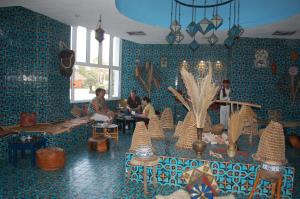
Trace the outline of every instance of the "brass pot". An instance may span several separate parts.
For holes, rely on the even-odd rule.
[[[230,143],[227,149],[227,155],[231,158],[235,157],[235,156],[237,152],[237,147],[235,143]]]
[[[198,154],[196,155],[202,155],[203,151],[204,152],[206,148],[206,143],[202,141],[202,136],[203,128],[197,128],[197,134],[198,140],[194,142],[192,146],[194,151]]]

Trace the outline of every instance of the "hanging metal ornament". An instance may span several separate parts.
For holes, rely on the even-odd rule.
[[[239,0],[238,3],[238,8],[236,8],[236,1],[238,0],[235,0],[234,5],[234,24],[230,29],[228,32],[229,37],[231,37],[235,39],[236,40],[240,38],[240,36],[244,33],[244,29],[239,25]],[[237,16],[237,24],[236,21],[236,14]],[[238,14],[235,13],[238,12]]]
[[[230,49],[231,47],[232,49],[232,47],[235,43],[235,39],[233,37],[229,37],[225,39],[224,44],[226,47]]]
[[[213,32],[208,38],[208,40],[209,44],[213,46],[214,45],[218,42],[218,37],[215,35],[214,30]]]
[[[213,16],[210,21],[211,21],[211,23],[215,26],[213,27],[217,30],[223,23],[223,18],[219,16],[218,11],[218,7],[216,7],[213,12]],[[217,0],[216,3],[217,4],[220,2]]]
[[[198,30],[198,27],[196,23],[195,22],[195,9],[196,8],[192,7],[192,22],[188,25],[186,30],[191,37],[194,37]],[[194,0],[193,1],[193,6],[194,4]]]
[[[170,27],[171,31],[176,32],[181,30],[181,26],[179,22],[176,20],[174,20],[171,25]]]
[[[101,24],[102,20],[101,19],[101,15],[100,17],[97,29],[95,31],[95,38],[100,44],[104,39],[104,35],[105,31],[102,29]]]
[[[184,35],[179,31],[178,31],[175,33],[176,37],[176,42],[179,43],[184,39]]]
[[[166,41],[170,44],[172,44],[176,41],[176,37],[175,33],[171,31],[166,37]]]
[[[237,22],[238,25],[237,26],[239,30],[239,34],[237,38],[236,36],[236,39],[239,39],[242,35],[244,32],[244,30],[240,24],[239,20],[240,18],[240,0],[238,0],[238,24]]]
[[[210,30],[214,28],[214,27],[210,20],[207,19],[206,14],[206,8],[204,8],[204,18],[198,23],[198,27],[199,31],[200,32],[204,35],[210,31]],[[206,0],[205,0],[205,5],[204,3],[205,7],[207,3]]]
[[[193,51],[195,51],[199,48],[199,44],[195,39],[195,37],[192,42],[189,44],[189,48]]]

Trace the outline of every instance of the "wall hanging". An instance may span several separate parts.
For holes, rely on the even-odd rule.
[[[269,63],[269,56],[268,52],[264,49],[258,49],[257,51],[256,49],[255,55],[255,59],[254,61],[255,67],[260,68],[268,67]]]
[[[59,45],[61,50],[60,51],[58,55],[59,56],[60,64],[60,73],[65,76],[68,77],[70,77],[72,75],[74,63],[75,63],[75,52],[72,50],[68,49],[64,42],[60,41]]]

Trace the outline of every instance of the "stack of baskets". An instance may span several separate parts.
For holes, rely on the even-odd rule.
[[[197,139],[197,133],[196,122],[194,114],[191,110],[190,112],[187,113],[187,114],[182,125],[183,127],[184,133],[179,134],[179,138],[176,144],[176,148],[183,149],[192,149],[193,141],[194,143]]]
[[[132,138],[131,146],[129,150],[131,152],[135,152],[137,148],[141,145],[147,145],[152,147],[153,148],[151,143],[151,139],[147,129],[144,122],[142,120],[141,122],[137,122],[136,125]]]
[[[177,138],[175,139],[179,138],[179,137],[183,131],[184,130],[183,126],[183,122],[182,121],[178,121],[177,126],[176,124],[175,132],[173,136],[173,138]]]
[[[165,130],[170,130],[174,128],[173,114],[171,109],[169,108],[165,108],[165,109],[162,114],[161,116],[161,120],[162,128]]]
[[[287,161],[285,155],[285,139],[282,126],[280,123],[271,121],[269,125],[267,127],[263,132],[261,136],[258,148],[257,153],[253,155],[254,159],[263,163],[274,165],[281,165],[286,164]]]
[[[242,122],[241,121],[242,128],[241,126],[242,132],[242,134],[258,135],[258,131],[257,116],[255,112],[253,111],[251,107],[245,105],[244,104],[239,112],[240,117]]]
[[[151,117],[148,125],[148,131],[150,135],[151,138],[154,139],[164,139],[165,137],[164,133],[163,132],[159,118],[158,119],[157,115],[155,115]]]

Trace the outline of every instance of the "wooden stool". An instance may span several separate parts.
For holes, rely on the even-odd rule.
[[[283,177],[281,172],[273,172],[262,169],[259,169],[258,173],[257,171],[257,175],[252,190],[248,199],[252,199],[256,190],[257,186],[260,182],[261,180],[265,180],[271,182],[272,184],[272,186],[271,199],[275,196],[275,192],[276,194],[276,199],[280,199],[281,192],[282,180]]]
[[[114,124],[110,124],[110,125],[104,127],[103,125],[99,125],[95,124],[96,125],[92,125],[93,129],[92,136],[95,137],[99,135],[105,136],[109,138],[112,138],[118,145],[118,125]],[[99,129],[99,131],[96,130]]]
[[[108,138],[107,138],[103,136],[94,136],[96,137],[92,137],[88,139],[88,146],[90,150],[94,150],[103,153],[101,152],[106,152],[108,150],[109,146],[109,142]]]
[[[135,157],[130,161],[129,165],[132,166],[142,166],[144,167],[143,176],[144,190],[144,194],[147,195],[149,194],[147,186],[147,167],[151,167],[153,172],[153,176],[152,174],[153,179],[153,183],[154,187],[157,187],[156,169],[157,164],[158,166],[159,161],[159,157],[155,156],[154,156],[147,159]],[[131,174],[131,167],[128,172],[128,177],[130,180]]]
[[[48,171],[53,171],[59,169],[63,167],[65,163],[65,154],[63,149],[55,147],[47,147],[49,148],[39,149],[36,153],[36,165],[43,170]]]

